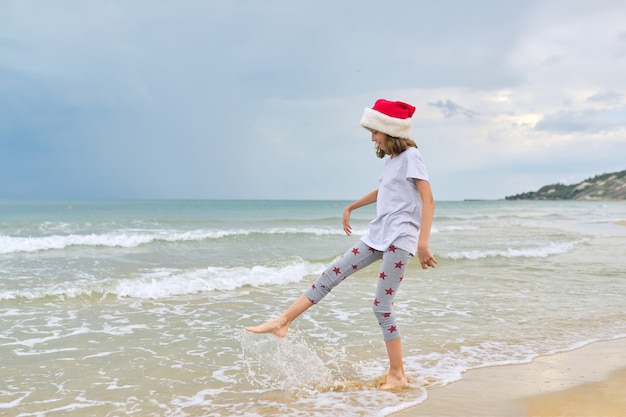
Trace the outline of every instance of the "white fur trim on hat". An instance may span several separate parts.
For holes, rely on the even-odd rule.
[[[370,108],[365,108],[360,124],[364,128],[381,132],[393,137],[410,139],[411,118],[402,119],[391,117]]]

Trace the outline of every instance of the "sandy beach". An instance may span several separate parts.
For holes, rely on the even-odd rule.
[[[619,221],[615,222],[615,224],[623,226],[626,226],[626,220],[621,220],[623,221]]]
[[[429,398],[422,404],[394,414],[394,416],[437,416],[512,417],[531,416],[546,417],[551,416],[626,417],[626,338],[609,341],[597,342],[572,351],[540,357],[527,364],[487,367],[466,372],[462,380],[445,387],[433,389],[428,392]]]

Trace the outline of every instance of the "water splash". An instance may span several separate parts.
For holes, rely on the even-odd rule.
[[[287,338],[279,338],[270,334],[258,334],[245,333],[240,338],[241,345],[246,359],[248,381],[253,385],[285,390],[300,390],[313,389],[320,387],[332,386],[334,379],[331,370],[308,343],[293,331]]]

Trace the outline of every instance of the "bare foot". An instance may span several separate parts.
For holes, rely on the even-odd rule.
[[[278,337],[284,338],[287,334],[289,327],[289,323],[284,320],[279,318],[274,319],[269,321],[258,326],[250,326],[245,328],[247,331],[258,334],[267,333],[271,333]]]
[[[382,390],[388,390],[403,387],[408,384],[408,378],[404,375],[398,376],[390,374],[387,374],[384,381],[378,388]]]

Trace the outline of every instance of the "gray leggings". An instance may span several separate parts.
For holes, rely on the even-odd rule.
[[[334,261],[309,288],[305,290],[304,294],[312,303],[316,304],[320,301],[338,284],[353,273],[369,265],[378,260],[382,259],[378,279],[375,299],[373,305],[373,311],[381,327],[385,342],[397,339],[400,335],[393,310],[394,299],[400,284],[403,279],[404,273],[410,257],[410,253],[401,249],[391,246],[385,251],[378,251],[359,241],[356,245]]]

